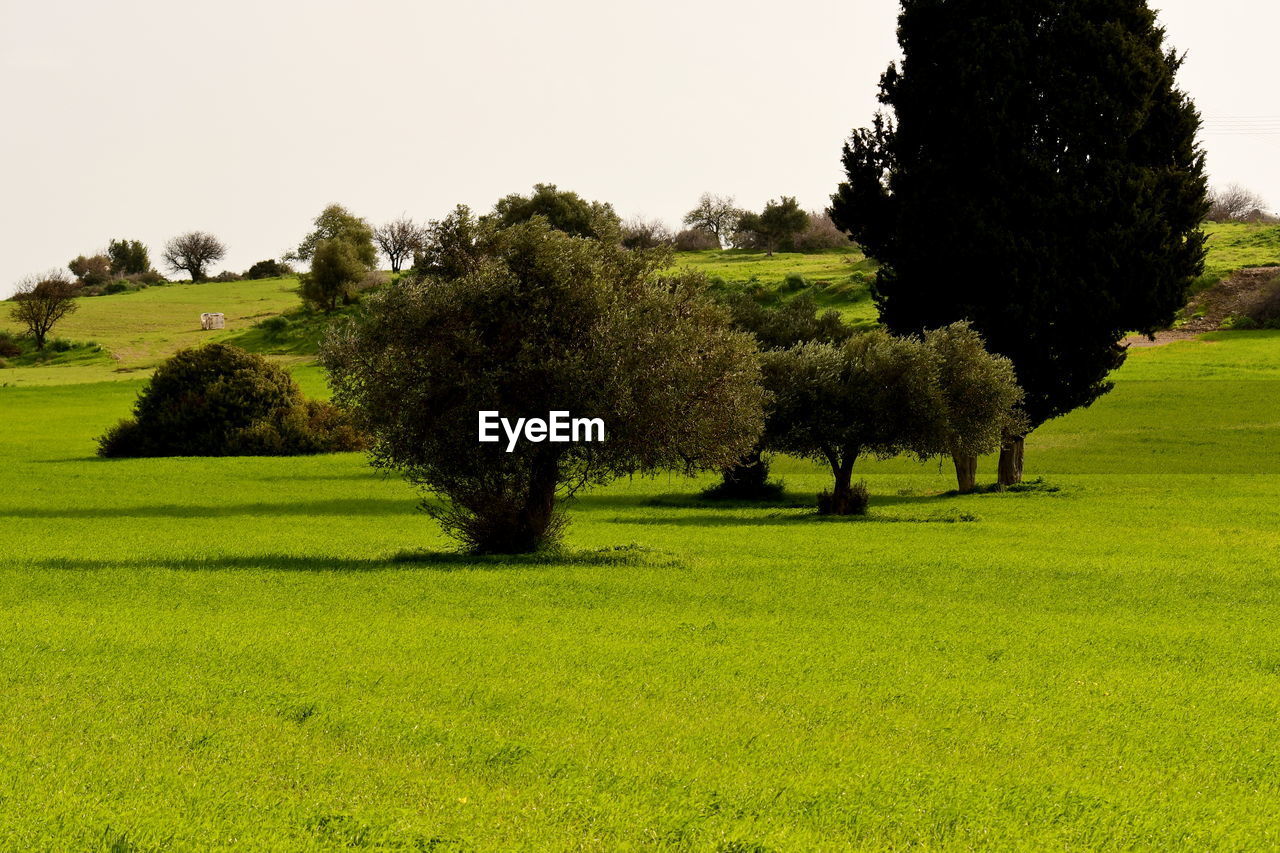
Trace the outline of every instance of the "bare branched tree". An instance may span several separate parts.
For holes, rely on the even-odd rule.
[[[223,258],[227,251],[225,245],[214,236],[206,232],[192,231],[172,238],[166,243],[162,255],[164,262],[175,272],[184,271],[189,273],[193,282],[200,282],[207,279],[207,269],[210,264]]]
[[[722,196],[709,193],[703,193],[697,206],[686,214],[683,221],[685,225],[693,228],[706,230],[715,236],[722,246],[737,229],[738,222],[743,212],[735,206],[735,199],[731,196]]]
[[[61,270],[53,270],[45,274],[31,276],[20,282],[9,313],[15,321],[25,326],[29,335],[34,339],[37,349],[43,350],[48,335],[56,323],[79,307],[75,299],[79,287]]]
[[[421,251],[425,242],[425,229],[410,218],[403,215],[397,219],[375,228],[373,232],[374,238],[382,252],[389,260],[393,272],[399,272],[405,261],[412,259],[415,253]]]
[[[1210,221],[1217,222],[1246,221],[1261,214],[1266,203],[1260,195],[1239,184],[1232,184],[1224,188],[1216,188],[1210,192],[1210,211],[1208,217]]]

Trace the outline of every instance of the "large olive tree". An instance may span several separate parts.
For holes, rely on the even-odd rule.
[[[526,553],[554,543],[563,524],[561,501],[585,485],[639,472],[724,467],[748,452],[761,429],[763,400],[755,345],[748,335],[730,329],[723,311],[705,298],[698,282],[659,274],[669,263],[668,253],[629,252],[613,243],[566,234],[538,217],[487,235],[477,265],[462,275],[423,277],[372,296],[363,315],[337,327],[321,347],[338,401],[350,405],[374,440],[373,464],[396,470],[437,498],[423,503],[446,530],[475,552]],[[554,410],[605,421],[604,442],[554,443],[547,441],[480,443],[477,420],[480,411],[498,411],[504,419],[545,418]]]

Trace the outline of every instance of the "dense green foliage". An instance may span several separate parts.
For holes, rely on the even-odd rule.
[[[292,268],[286,263],[277,261],[273,259],[266,259],[254,263],[243,275],[243,279],[256,280],[281,277],[292,274]]]
[[[808,342],[837,343],[847,339],[854,330],[844,323],[837,311],[830,309],[820,312],[816,301],[807,290],[778,305],[767,290],[757,287],[748,290],[734,291],[721,295],[721,301],[728,308],[731,322],[735,328],[751,334],[761,350],[784,349]],[[704,494],[709,498],[731,500],[757,500],[777,497],[782,486],[769,480],[770,464],[759,441],[756,446],[739,461],[722,472],[722,482]]]
[[[147,247],[138,240],[120,240],[112,239],[108,246],[107,255],[110,259],[111,271],[116,276],[142,275],[152,271]]]
[[[99,439],[99,456],[110,457],[289,455],[361,449],[365,442],[343,413],[326,403],[304,400],[296,384],[286,371],[259,356],[232,346],[216,343],[180,352],[157,369],[135,403],[132,418],[121,421]]]
[[[905,0],[898,30],[905,59],[884,73],[880,97],[893,114],[854,134],[844,150],[847,179],[833,198],[833,217],[882,265],[874,289],[883,322],[896,333],[914,333],[969,319],[994,350],[1012,359],[1023,387],[1030,428],[1093,401],[1109,389],[1107,377],[1125,358],[1118,341],[1131,331],[1151,332],[1170,324],[1202,267],[1204,240],[1199,228],[1206,211],[1203,155],[1196,142],[1199,114],[1174,81],[1182,59],[1164,46],[1162,32],[1144,0],[1047,0],[1030,3],[1019,0]]]
[[[735,244],[741,247],[754,247],[765,248],[767,256],[772,256],[779,249],[792,249],[794,238],[809,226],[809,216],[799,205],[794,197],[783,196],[778,200],[769,200],[761,213],[745,212],[738,218]]]
[[[663,253],[632,252],[603,241],[571,236],[540,218],[489,234],[477,270],[459,277],[405,281],[370,298],[366,313],[338,328],[321,349],[339,400],[351,406],[374,439],[374,464],[403,472],[413,483],[445,499],[424,506],[467,546],[476,551],[510,553],[538,550],[557,540],[560,518],[558,496],[571,495],[584,486],[639,472],[726,465],[740,457],[760,433],[761,401],[753,344],[747,336],[730,330],[722,312],[705,299],[697,282],[655,274],[670,259]],[[567,411],[572,417],[604,420],[604,442],[489,444],[477,443],[477,412],[494,410],[506,418],[546,418],[551,410]]]
[[[771,395],[767,420],[766,444],[771,449],[827,463],[835,479],[833,491],[820,497],[819,506],[824,513],[838,515],[860,514],[866,507],[854,498],[851,476],[857,459],[865,453],[885,458],[909,452],[922,459],[937,454],[946,426],[945,402],[938,383],[938,367],[932,352],[919,339],[894,337],[880,330],[858,335],[841,344],[816,342],[764,353],[764,385]]]
[[[952,457],[956,468],[959,492],[967,492],[976,487],[977,457],[999,450],[1006,436],[1025,434],[1026,426],[1021,407],[1024,395],[1017,383],[1015,370],[1010,359],[988,353],[981,335],[966,323],[960,322],[944,328],[925,332],[924,342],[935,358],[939,385],[946,413],[942,451]]]
[[[601,239],[616,239],[620,237],[621,221],[611,204],[584,200],[576,192],[559,190],[554,184],[537,184],[530,195],[511,194],[499,200],[487,218],[497,229],[508,228],[528,221],[535,216],[544,217],[553,228],[574,236]]]
[[[304,237],[292,256],[303,261],[311,261],[323,243],[336,241],[347,244],[350,253],[367,269],[374,269],[377,261],[377,249],[375,245],[373,229],[364,219],[353,214],[342,205],[330,204],[313,220],[314,229]]]
[[[353,299],[358,285],[369,271],[369,267],[362,261],[358,247],[346,239],[322,239],[317,243],[311,256],[311,270],[300,277],[299,293],[307,306],[328,313],[332,312],[341,304],[349,304]]]
[[[868,519],[824,522],[811,509],[830,472],[783,457],[775,462],[789,495],[769,507],[721,509],[695,497],[713,478],[635,478],[585,492],[572,506],[567,555],[533,559],[456,557],[406,484],[371,472],[359,453],[290,458],[92,460],[86,456],[102,426],[126,415],[142,381],[86,381],[76,368],[8,370],[68,376],[53,387],[0,387],[0,679],[5,685],[0,738],[0,848],[19,850],[355,849],[550,850],[1242,849],[1275,847],[1277,699],[1280,520],[1280,332],[1236,332],[1132,353],[1107,398],[1038,429],[1031,438],[1044,482],[1020,492],[950,497],[951,471],[898,459],[858,463],[874,494]],[[75,320],[101,307],[201,290],[189,286],[93,300]],[[325,393],[318,370],[294,374],[309,396]]]
[[[112,259],[105,255],[98,254],[90,256],[80,255],[70,261],[67,267],[83,287],[94,287],[103,285],[112,279],[113,271],[113,264]]]

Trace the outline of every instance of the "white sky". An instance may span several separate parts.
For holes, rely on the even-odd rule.
[[[0,0],[0,297],[23,275],[63,265],[77,254],[101,250],[112,237],[142,239],[158,265],[160,244],[175,233],[198,228],[218,234],[231,249],[221,267],[240,271],[297,243],[320,208],[334,200],[377,223],[404,212],[420,219],[437,218],[461,201],[486,211],[499,196],[547,181],[614,204],[620,213],[661,217],[674,224],[704,190],[728,193],[752,208],[779,194],[797,195],[806,207],[821,207],[840,179],[839,152],[846,133],[870,119],[879,75],[896,53],[894,0],[658,0],[618,5],[601,0],[543,0],[537,4],[480,0],[367,0],[360,2],[273,0],[120,0],[92,2]],[[1269,116],[1271,122],[1215,123],[1214,127],[1268,132],[1205,135],[1214,182],[1242,181],[1280,207],[1280,107],[1272,59],[1280,9],[1275,0],[1155,0],[1174,46],[1190,53],[1181,80],[1209,120]]]

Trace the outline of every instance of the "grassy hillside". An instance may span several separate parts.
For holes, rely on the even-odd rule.
[[[775,505],[724,509],[696,497],[705,479],[636,479],[585,494],[574,506],[567,559],[486,560],[455,557],[402,481],[376,477],[356,454],[290,459],[94,460],[93,437],[126,413],[141,380],[0,390],[0,684],[0,849],[152,850],[167,849],[667,850],[1026,849],[1238,849],[1275,847],[1280,649],[1280,333],[1228,333],[1133,354],[1109,397],[1037,431],[1028,442],[1028,475],[1045,479],[1020,493],[953,497],[947,468],[896,460],[859,466],[876,499],[867,520],[822,521],[808,509],[827,477],[808,463],[779,462],[789,493]],[[323,391],[318,369],[297,371],[310,394]]]
[[[784,300],[802,289],[809,289],[821,306],[838,309],[845,318],[856,326],[866,327],[876,324],[876,312],[870,296],[870,285],[877,265],[855,248],[812,254],[778,253],[770,257],[761,251],[733,250],[676,253],[676,265],[702,271],[720,288],[741,288],[756,285],[777,291]]]
[[[296,278],[225,283],[175,284],[132,293],[82,299],[79,311],[57,326],[55,336],[81,345],[74,352],[51,356],[46,365],[0,371],[0,385],[25,385],[128,378],[129,372],[151,367],[180,348],[218,339],[289,361],[312,357],[329,318],[300,311]],[[821,306],[838,309],[853,325],[865,328],[876,324],[876,311],[869,292],[876,265],[855,248],[812,254],[779,253],[771,258],[760,252],[737,250],[677,253],[675,265],[703,271],[719,289],[731,289],[757,286],[776,291],[782,301],[806,289]],[[1280,264],[1280,226],[1271,225],[1207,224],[1209,255],[1203,285],[1212,284],[1240,267]],[[227,328],[220,332],[201,332],[198,315],[208,310],[227,314]],[[18,332],[5,310],[0,310],[0,331]],[[261,321],[287,314],[286,320],[273,329],[260,326]]]
[[[1207,223],[1204,230],[1208,236],[1208,253],[1203,283],[1212,284],[1222,280],[1235,270],[1247,267],[1270,266],[1280,265],[1280,225],[1231,223]]]
[[[114,366],[129,369],[149,367],[180,349],[197,343],[223,339],[243,331],[262,319],[281,313],[298,305],[297,282],[294,278],[198,284],[179,283],[114,295],[79,299],[79,309],[56,326],[55,336],[75,341],[93,341],[110,352]],[[201,332],[200,315],[206,312],[226,313],[226,330],[219,332]],[[0,330],[18,331],[6,310],[0,310]]]

